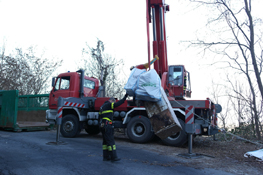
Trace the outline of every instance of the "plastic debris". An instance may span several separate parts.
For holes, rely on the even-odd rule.
[[[252,151],[251,151],[244,154],[244,157],[256,157],[258,161],[263,161],[263,149],[258,150]]]

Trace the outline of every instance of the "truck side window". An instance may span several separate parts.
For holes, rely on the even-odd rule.
[[[60,89],[63,90],[69,89],[70,81],[70,77],[63,77],[62,76],[61,81]]]
[[[84,87],[92,89],[96,88],[95,87],[95,82],[90,80],[84,79]]]

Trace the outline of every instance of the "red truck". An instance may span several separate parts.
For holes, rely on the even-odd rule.
[[[217,118],[216,113],[220,112],[221,106],[213,103],[210,99],[202,100],[186,100],[185,97],[191,97],[190,75],[183,65],[172,65],[168,66],[167,57],[165,22],[165,15],[169,10],[169,5],[165,4],[164,0],[146,0],[147,22],[147,29],[148,43],[150,43],[149,30],[148,24],[153,23],[153,55],[158,55],[160,59],[154,62],[154,68],[161,78],[161,84],[182,127],[181,131],[174,134],[167,138],[162,140],[166,145],[181,146],[187,142],[187,134],[185,131],[185,106],[190,105],[194,105],[194,135],[213,135],[218,133],[217,124]],[[52,79],[52,89],[49,98],[49,110],[46,111],[46,118],[48,123],[56,124],[56,120],[58,112],[58,107],[57,102],[59,97],[62,97],[63,104],[62,115],[61,134],[65,137],[75,137],[84,128],[88,134],[99,134],[99,110],[102,104],[110,98],[103,96],[104,87],[100,86],[99,79],[84,76],[84,70],[78,70],[80,71],[63,73]],[[148,116],[144,106],[140,106],[136,105],[134,100],[127,100],[114,111],[114,128],[126,128],[127,134],[130,140],[134,142],[141,143],[150,141],[155,135]],[[150,45],[148,47],[148,65],[150,65]],[[145,64],[136,66],[136,68],[146,68]]]

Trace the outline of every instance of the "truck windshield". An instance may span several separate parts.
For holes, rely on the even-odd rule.
[[[64,90],[69,89],[70,81],[70,77],[69,76],[67,77],[61,77],[57,79],[55,87],[55,90]]]
[[[177,85],[179,86],[182,85],[183,82],[181,81],[183,80],[182,73],[182,68],[178,66],[171,66],[169,69],[169,80],[170,84]]]

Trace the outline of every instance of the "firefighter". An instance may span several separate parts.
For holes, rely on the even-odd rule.
[[[118,102],[112,97],[101,106],[99,114],[100,114],[100,122],[101,120],[100,128],[102,133],[103,139],[103,144],[102,142],[103,148],[103,161],[107,161],[109,160],[114,161],[118,161],[121,159],[117,157],[116,148],[114,137],[114,128],[112,124],[113,120],[113,109],[117,107],[124,103],[124,102],[128,96],[128,94],[124,94],[126,95],[120,100]]]

